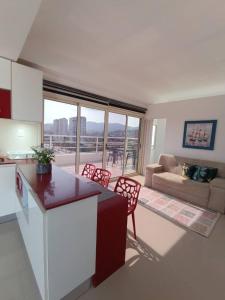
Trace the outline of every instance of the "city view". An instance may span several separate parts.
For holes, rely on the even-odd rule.
[[[54,118],[53,123],[45,123],[44,126],[44,130],[45,134],[50,135],[67,135],[72,136],[76,135],[77,125],[77,119],[76,117],[72,117],[68,119],[66,118],[55,119]],[[80,119],[80,135],[83,136],[87,135],[92,136],[102,136],[104,132],[104,123],[91,122],[87,122],[86,117],[81,116]],[[125,129],[123,124],[115,123],[111,123],[110,126],[109,136],[125,136]],[[129,137],[138,137],[139,130],[139,126],[137,127],[130,127],[132,126],[128,127]]]
[[[49,100],[45,100],[44,144],[44,146],[54,149],[56,157],[55,163],[66,168],[74,173],[74,167],[76,159],[77,148],[79,147],[79,151],[80,171],[86,162],[91,162],[96,164],[97,166],[102,167],[103,155],[107,155],[105,159],[107,166],[115,176],[120,176],[125,164],[125,169],[131,172],[136,171],[136,165],[138,152],[139,136],[139,118],[128,117],[126,128],[126,116],[109,112],[108,124],[107,143],[106,150],[103,154],[105,122],[105,112],[91,108],[81,107],[79,145],[77,143],[76,132],[77,134],[77,108],[75,105]]]

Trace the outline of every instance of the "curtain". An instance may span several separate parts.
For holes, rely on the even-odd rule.
[[[150,163],[151,145],[151,141],[152,131],[153,120],[144,118],[142,121],[141,140],[142,145],[141,146],[140,160],[139,169],[139,173],[145,175],[145,170],[146,166]]]

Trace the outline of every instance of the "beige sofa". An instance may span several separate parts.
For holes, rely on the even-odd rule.
[[[214,162],[188,158],[165,154],[160,156],[159,163],[146,166],[145,186],[158,190],[200,206],[204,207],[223,213],[225,212],[225,163]],[[185,162],[192,165],[197,165],[217,168],[218,172],[217,177],[213,179],[210,183],[203,183],[191,180],[182,176],[182,167]]]

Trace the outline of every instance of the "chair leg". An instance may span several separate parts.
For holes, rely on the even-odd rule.
[[[132,219],[133,227],[134,235],[135,241],[137,239],[136,236],[136,231],[135,220],[134,211],[132,214]]]
[[[127,166],[128,160],[129,156],[128,158],[129,154],[127,153],[126,157],[126,161],[125,166]]]

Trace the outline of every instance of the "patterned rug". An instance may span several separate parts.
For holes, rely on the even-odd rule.
[[[203,236],[208,237],[212,231],[214,227],[220,216],[220,213],[218,213],[201,208],[182,201],[176,198],[148,188],[142,186],[139,198],[139,204],[165,217],[170,220]]]

